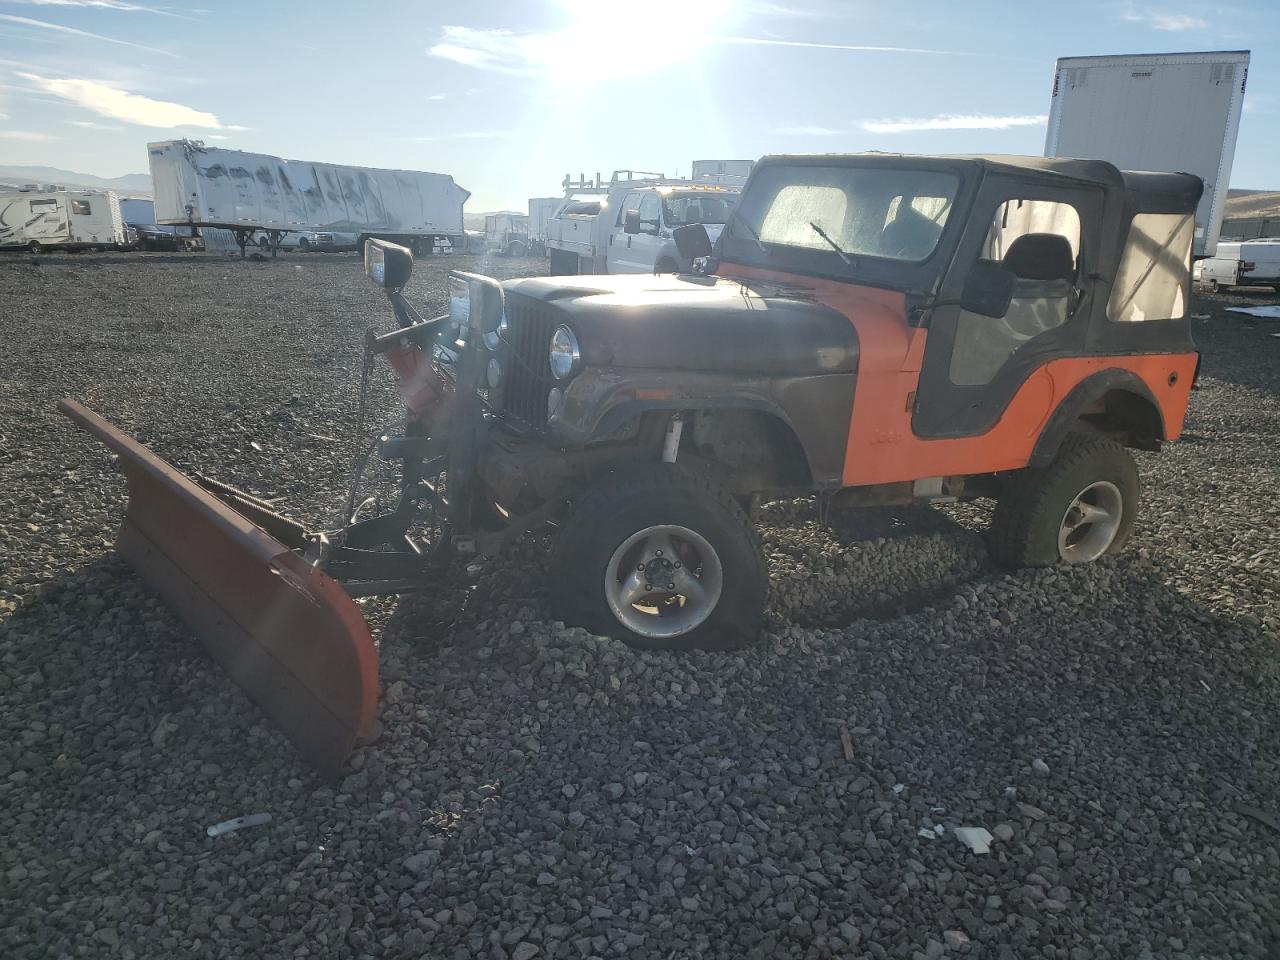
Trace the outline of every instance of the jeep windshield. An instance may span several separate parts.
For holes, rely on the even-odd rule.
[[[725,224],[737,195],[700,192],[692,193],[672,193],[663,197],[663,209],[664,221],[671,227],[698,223],[716,225]]]
[[[949,171],[871,160],[864,164],[762,163],[742,197],[722,239],[722,258],[731,262],[895,285],[892,277],[929,260],[939,248],[960,187],[960,176]]]

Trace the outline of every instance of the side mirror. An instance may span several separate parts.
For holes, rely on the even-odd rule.
[[[961,308],[972,313],[1001,319],[1007,314],[1012,298],[1016,276],[1001,264],[987,260],[978,260],[970,270],[959,301]]]
[[[680,256],[690,261],[701,258],[709,257],[712,253],[712,245],[704,225],[699,223],[676,227],[673,231],[673,238]]]
[[[412,273],[413,259],[411,251],[405,247],[377,239],[368,239],[365,244],[364,257],[366,276],[377,286],[387,291],[397,291],[407,285]]]
[[[624,211],[624,233],[629,234],[636,234],[640,233],[640,216],[638,210],[633,209]]]

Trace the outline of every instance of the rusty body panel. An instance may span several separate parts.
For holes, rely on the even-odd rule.
[[[79,403],[63,399],[58,410],[117,452],[129,486],[129,504],[116,548],[195,633],[204,647],[284,731],[301,753],[325,774],[335,775],[352,749],[375,734],[378,687],[377,655],[369,629],[353,601],[335,581],[140,444]]]

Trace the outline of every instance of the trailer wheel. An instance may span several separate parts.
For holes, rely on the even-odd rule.
[[[509,242],[503,254],[508,257],[522,257],[526,255],[526,248],[523,242],[517,240]]]
[[[713,483],[673,464],[652,464],[619,472],[588,493],[566,518],[552,553],[551,602],[557,618],[647,649],[728,648],[753,639],[759,629],[769,588],[760,543],[750,522],[734,499]]]
[[[1054,460],[1047,467],[1022,469],[1008,478],[999,496],[990,532],[990,550],[997,562],[1014,567],[1088,563],[1121,550],[1130,537],[1137,510],[1140,486],[1136,465],[1126,449],[1110,438],[1074,433],[1067,436]]]

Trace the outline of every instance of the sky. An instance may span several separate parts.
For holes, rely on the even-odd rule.
[[[694,159],[753,159],[768,153],[864,151],[1042,153],[1054,62],[1060,56],[1228,49],[1254,50],[1231,183],[1235,186],[1280,190],[1280,5],[1274,0],[1239,0],[1231,3],[1099,2],[812,0],[471,0],[467,3],[264,0],[186,5],[148,0],[0,0],[0,165],[46,165],[107,177],[147,171],[145,143],[185,136],[215,145],[301,159],[447,173],[472,193],[467,210],[523,209],[529,197],[559,195],[563,176],[632,169],[687,175]]]

